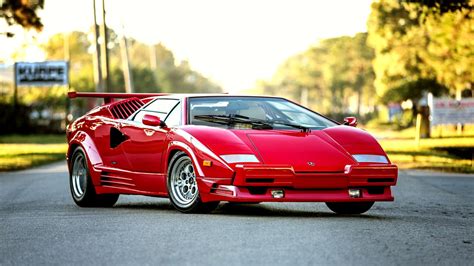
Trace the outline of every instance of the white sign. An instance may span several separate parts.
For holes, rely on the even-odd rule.
[[[456,125],[457,124],[474,124],[474,98],[466,98],[459,101],[454,99],[446,98],[439,98],[429,97],[428,100],[430,109],[431,117],[431,125],[450,124]]]
[[[45,86],[64,85],[68,85],[69,82],[68,77],[68,62],[64,61],[49,61],[45,62],[19,62],[15,63],[15,78],[17,86]]]

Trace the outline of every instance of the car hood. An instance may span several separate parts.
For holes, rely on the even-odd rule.
[[[357,163],[351,155],[351,151],[356,152],[362,149],[365,153],[378,154],[385,154],[373,137],[359,129],[353,130],[346,126],[340,126],[323,130],[314,130],[308,133],[291,130],[231,130],[219,128],[202,126],[187,126],[182,128],[218,155],[235,154],[255,154],[261,163],[272,165],[291,165],[296,172],[343,172],[346,165]]]

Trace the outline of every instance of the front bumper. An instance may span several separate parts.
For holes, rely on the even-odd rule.
[[[200,178],[198,181],[201,197],[204,202],[213,201],[248,202],[349,202],[372,201],[394,201],[390,187],[396,185],[398,174],[398,170],[395,165],[377,164],[366,164],[364,165],[347,165],[344,172],[331,173],[311,172],[298,173],[294,171],[292,167],[273,165],[237,165],[234,180],[214,178]],[[348,192],[349,189],[359,189],[361,193],[360,197],[351,197]],[[275,191],[283,191],[284,197],[276,198],[271,194]]]

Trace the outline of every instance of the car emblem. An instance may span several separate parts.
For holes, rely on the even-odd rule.
[[[144,129],[145,134],[148,136],[152,136],[155,132],[154,130]]]
[[[310,166],[315,166],[315,163],[310,161],[309,161],[306,163]]]

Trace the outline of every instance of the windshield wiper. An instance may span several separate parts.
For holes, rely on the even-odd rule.
[[[288,123],[281,121],[271,121],[272,124],[277,124],[291,127],[299,129],[303,132],[311,132],[311,129],[307,127],[300,125],[289,123]]]
[[[235,114],[231,114],[229,115],[198,115],[194,116],[194,119],[200,120],[213,123],[224,125],[232,125],[237,123],[248,124],[249,124],[256,127],[255,129],[273,129],[272,125],[262,120],[255,120],[248,117]]]
[[[257,119],[254,119],[249,117],[236,114],[234,116],[239,118],[246,119],[251,119],[251,120],[256,122],[256,121],[270,125],[277,124],[291,127],[299,129],[303,132],[309,132],[311,131],[310,128],[303,126],[295,124],[289,123],[282,121],[269,121]]]
[[[194,116],[195,119],[226,125],[238,123],[247,123],[261,127],[258,129],[273,129],[273,124],[277,124],[295,128],[299,129],[303,132],[310,132],[310,128],[296,124],[288,123],[281,121],[269,121],[251,118],[246,116],[235,114],[228,115],[200,115]]]

